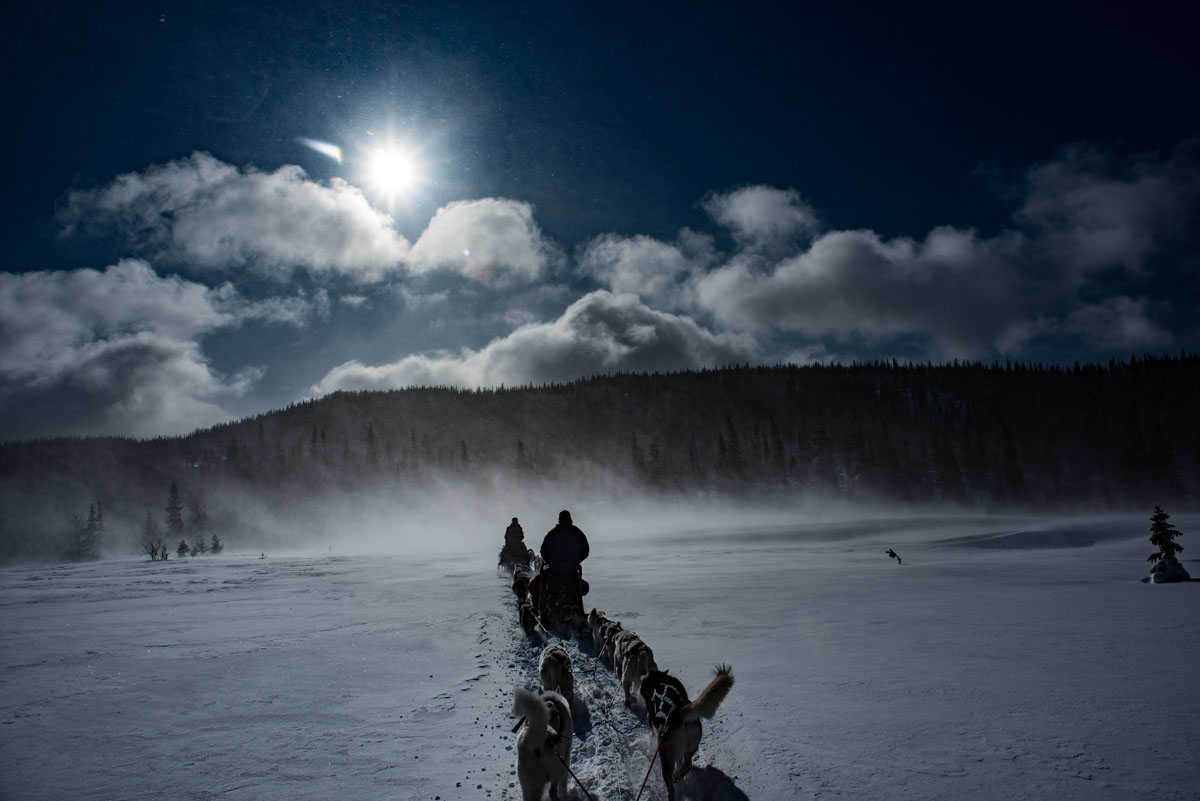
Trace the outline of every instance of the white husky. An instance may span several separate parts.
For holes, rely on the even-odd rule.
[[[548,784],[551,801],[559,801],[566,798],[567,785],[573,734],[571,714],[567,701],[559,693],[551,691],[539,694],[524,688],[517,688],[512,713],[525,719],[517,741],[517,771],[524,801],[540,801]]]
[[[543,649],[539,662],[539,671],[544,690],[560,692],[569,703],[573,700],[573,676],[570,655],[562,645],[555,643]]]

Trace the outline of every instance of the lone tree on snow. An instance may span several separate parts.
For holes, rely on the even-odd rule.
[[[1173,540],[1182,534],[1168,520],[1170,515],[1156,505],[1151,518],[1151,531],[1149,541],[1159,549],[1147,557],[1147,562],[1158,562],[1163,559],[1170,560],[1175,560],[1175,553],[1183,551],[1183,547]]]
[[[1182,534],[1168,521],[1169,515],[1157,505],[1152,516],[1150,542],[1159,549],[1148,556],[1147,561],[1153,562],[1150,579],[1153,583],[1167,583],[1189,581],[1191,576],[1178,560],[1175,554],[1183,550],[1182,546],[1175,542],[1175,538]]]

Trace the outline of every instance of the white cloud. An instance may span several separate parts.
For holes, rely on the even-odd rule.
[[[241,170],[200,151],[187,158],[118,176],[110,185],[97,189],[71,192],[60,218],[66,232],[102,233],[118,231],[138,252],[197,268],[224,270],[248,269],[274,280],[287,280],[297,267],[315,274],[339,274],[358,281],[374,281],[397,268],[408,251],[408,242],[394,230],[391,218],[372,207],[358,189],[335,177],[327,185],[310,180],[301,168],[289,164],[267,174],[251,167]]]
[[[160,277],[145,261],[129,259],[100,271],[89,269],[0,274],[0,405],[17,396],[23,408],[49,410],[65,404],[75,410],[65,434],[119,433],[141,435],[176,433],[229,418],[221,404],[242,394],[258,375],[251,367],[232,377],[214,372],[198,343],[206,334],[249,321],[301,325],[322,312],[319,294],[251,301],[241,297],[231,283],[212,288],[173,276]]]
[[[1200,176],[1185,152],[1165,161],[1139,161],[1122,171],[1114,171],[1101,156],[1077,148],[1068,151],[1062,159],[1031,169],[1027,177],[1027,194],[1016,219],[1030,230],[1045,258],[1066,270],[1068,279],[1079,285],[1092,273],[1114,267],[1137,273],[1174,228],[1192,224],[1188,216],[1200,185]]]
[[[338,302],[344,305],[354,308],[359,308],[365,306],[368,302],[368,298],[363,295],[344,294],[338,297]]]
[[[794,189],[781,189],[764,185],[751,185],[726,193],[711,193],[702,202],[702,206],[717,223],[730,230],[742,247],[752,249],[785,247],[798,239],[809,237],[819,230],[820,224],[815,212]]]
[[[352,361],[331,369],[310,391],[316,396],[342,389],[385,389],[417,385],[490,386],[561,381],[604,372],[668,370],[714,366],[753,360],[755,351],[752,341],[743,335],[715,334],[688,318],[648,308],[633,295],[615,295],[603,290],[590,293],[575,302],[554,322],[526,325],[476,351],[467,349],[457,354],[410,355],[394,363],[374,366]]]
[[[1026,301],[1013,259],[1020,240],[981,240],[972,232],[947,227],[935,229],[921,242],[905,238],[885,240],[872,231],[835,231],[819,237],[805,252],[777,263],[766,275],[755,272],[744,260],[735,259],[696,282],[696,302],[725,325],[738,329],[765,332],[776,330],[799,332],[813,337],[858,335],[873,339],[910,334],[927,335],[939,356],[973,356],[988,351],[1026,311]]]
[[[510,284],[538,280],[560,256],[554,245],[544,237],[534,220],[532,206],[528,203],[502,198],[485,198],[476,200],[455,202],[439,208],[412,248],[407,259],[407,265],[418,273],[441,268],[455,271],[480,282]]]
[[[624,237],[613,234],[604,234],[590,241],[582,250],[578,259],[580,271],[617,293],[634,293],[647,302],[653,302],[669,308],[675,306],[684,282],[705,265],[705,255],[685,251],[684,245],[667,243],[647,236]]]

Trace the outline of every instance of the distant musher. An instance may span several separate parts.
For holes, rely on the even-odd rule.
[[[513,569],[528,561],[529,551],[524,540],[524,533],[517,517],[513,517],[505,532],[504,539],[504,544],[499,557],[499,565]]]

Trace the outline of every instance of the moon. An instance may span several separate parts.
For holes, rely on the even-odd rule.
[[[390,198],[402,197],[410,193],[418,186],[422,178],[420,162],[412,152],[399,148],[392,147],[373,150],[368,159],[367,168],[368,178],[375,189]]]

